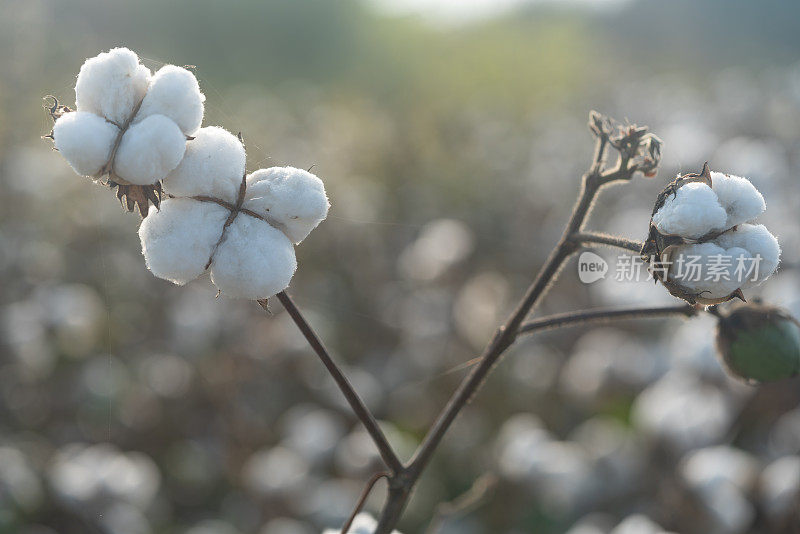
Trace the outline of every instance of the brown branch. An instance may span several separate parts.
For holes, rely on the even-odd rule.
[[[639,168],[630,163],[634,154],[631,145],[633,138],[642,139],[645,129],[630,127],[613,138],[609,120],[592,111],[589,127],[598,136],[593,161],[588,171],[583,177],[581,190],[563,234],[533,282],[511,315],[497,331],[480,358],[480,362],[465,378],[453,394],[417,450],[406,470],[390,481],[390,490],[382,513],[375,534],[388,534],[397,523],[416,482],[449,428],[461,411],[476,393],[507,348],[512,345],[524,320],[555,281],[564,263],[579,247],[573,236],[581,231],[599,191],[603,186],[616,181],[630,180]],[[620,152],[617,165],[613,170],[604,172],[605,152],[609,143]]]
[[[395,474],[403,471],[403,465],[386,438],[378,423],[341,370],[333,360],[319,338],[286,292],[282,291],[276,295],[279,300],[335,381],[355,414],[364,426],[374,442],[386,466]]]
[[[643,243],[617,236],[610,235],[592,232],[580,232],[572,235],[572,241],[581,244],[597,244],[606,245],[638,253],[642,250]]]
[[[452,501],[439,504],[436,509],[436,512],[425,534],[436,534],[441,531],[447,521],[455,517],[462,516],[470,512],[476,508],[488,498],[498,483],[498,479],[496,475],[492,473],[487,473],[478,478],[466,492]]]
[[[699,313],[699,309],[687,304],[666,307],[653,307],[612,310],[607,309],[587,310],[552,315],[523,323],[518,330],[518,336],[529,334],[543,330],[553,329],[584,324],[593,324],[604,323],[617,320],[654,318],[681,315],[687,317],[692,317]]]
[[[391,474],[387,472],[383,471],[373,474],[372,476],[368,481],[351,514],[341,529],[341,534],[348,534],[349,531],[355,518],[362,509],[374,486],[381,478],[390,478]]]

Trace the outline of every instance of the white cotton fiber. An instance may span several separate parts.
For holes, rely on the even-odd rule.
[[[711,171],[712,188],[720,203],[727,213],[725,228],[729,228],[749,221],[755,218],[765,211],[766,207],[764,198],[751,182],[745,178]]]
[[[80,70],[75,88],[77,110],[94,113],[121,125],[128,119],[136,105],[145,97],[150,77],[150,70],[140,64],[136,54],[127,48],[116,48],[86,60]]]
[[[714,299],[726,297],[741,287],[744,281],[743,277],[736,274],[737,265],[744,261],[745,267],[749,267],[751,256],[747,250],[740,247],[723,248],[714,242],[680,246],[670,257],[671,265],[669,279],[676,282],[690,293],[708,299]],[[690,267],[690,261],[699,266],[698,268]]]
[[[754,258],[759,257],[757,269],[757,279],[745,281],[744,288],[752,287],[761,283],[774,273],[779,264],[781,250],[778,241],[767,229],[764,225],[741,224],[734,230],[728,231],[714,240],[719,246],[728,249],[737,247],[747,250],[750,256]]]
[[[141,185],[153,184],[167,176],[171,171],[177,167],[183,157],[186,146],[186,140],[182,132],[172,120],[162,115],[153,115],[140,122],[131,126],[124,134],[116,155],[114,163],[114,171],[121,178],[132,184]]]
[[[167,65],[158,70],[152,78],[148,89],[135,120],[136,123],[151,115],[158,114],[170,117],[186,135],[193,135],[201,125],[203,117],[205,96],[200,92],[199,86],[194,74],[186,69],[172,65]]]
[[[297,265],[293,246],[285,235],[264,221],[245,214],[239,214],[226,231],[224,239],[214,256],[211,268],[211,280],[225,296],[253,299],[268,298],[285,289],[291,280]]]
[[[692,239],[697,239],[713,231],[721,231],[726,229],[727,214],[725,210],[720,204],[714,191],[705,184],[698,182],[691,182],[680,187],[674,194],[668,195],[662,207],[653,215],[652,220],[659,232],[666,235],[677,235]]]
[[[81,111],[64,114],[56,121],[53,130],[55,146],[70,165],[79,175],[92,176],[98,174],[109,158],[114,142],[119,131],[117,127],[95,114]]]
[[[237,137],[219,127],[205,127],[198,130],[195,139],[186,142],[186,152],[180,164],[167,177],[163,183],[165,191],[178,197],[203,196],[211,196],[228,202],[232,204],[236,202],[241,182],[245,172],[246,156],[244,147]]]
[[[155,276],[182,285],[194,279],[204,272],[207,263],[221,235],[223,226],[229,214],[228,210],[215,204],[186,199],[167,199],[162,202],[159,210],[151,209],[139,228],[139,236],[147,266]]]
[[[323,183],[318,177],[304,170],[291,167],[275,167],[267,169],[260,169],[247,176],[247,192],[244,206],[260,214],[265,214],[283,225],[285,233],[293,243],[300,243],[327,215],[329,204]]]

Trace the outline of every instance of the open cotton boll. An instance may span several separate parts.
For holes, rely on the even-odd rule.
[[[232,203],[236,202],[241,182],[245,172],[246,158],[245,149],[237,137],[222,128],[216,127],[204,127],[199,130],[194,139],[187,142],[185,154],[181,162],[163,181],[164,190],[172,195],[185,197],[196,196],[211,196]]]
[[[736,246],[726,249],[712,241],[707,243],[686,245],[676,247],[675,251],[671,253],[669,259],[672,263],[669,276],[670,280],[676,282],[690,293],[697,294],[706,299],[714,299],[726,297],[741,287],[747,278],[746,273],[752,262],[752,257],[748,250]],[[745,270],[741,272],[736,271],[743,266]]]
[[[724,233],[714,240],[720,247],[729,248],[738,247],[747,250],[751,258],[757,258],[757,271],[756,276],[748,276],[742,287],[747,288],[755,286],[761,283],[771,276],[777,268],[779,263],[781,250],[778,241],[767,229],[764,225],[740,224],[736,229]]]
[[[240,298],[259,299],[271,297],[288,286],[297,266],[293,245],[283,233],[264,221],[248,215],[239,215],[227,229],[223,240],[216,252],[211,267],[211,280],[219,288],[223,295]]]
[[[266,215],[283,225],[286,234],[293,243],[300,243],[327,215],[329,204],[323,182],[313,174],[304,170],[291,167],[275,167],[267,169],[260,169],[247,176],[247,191],[244,207],[260,214]]]
[[[674,194],[668,195],[663,205],[652,217],[652,222],[661,233],[667,235],[677,235],[692,239],[697,239],[713,231],[720,231],[727,228],[726,223],[728,216],[724,208],[720,204],[714,191],[704,183],[696,182],[690,182],[677,189]]]
[[[55,122],[53,133],[55,146],[70,165],[78,174],[86,176],[93,176],[99,173],[108,160],[115,140],[119,132],[118,128],[101,117],[92,113],[78,111],[64,114]]]
[[[151,73],[146,67],[140,64],[138,56],[128,48],[115,48],[85,61],[80,70],[75,88],[77,110],[100,115],[120,125],[128,119],[134,108],[144,97],[148,87]]]
[[[162,115],[153,115],[130,127],[123,136],[122,140],[116,154],[114,164],[114,172],[121,178],[132,184],[139,185],[145,185],[152,184],[166,177],[171,171],[177,167],[183,157],[186,147],[186,140],[184,135],[172,120]]]
[[[766,205],[764,198],[751,182],[745,178],[711,171],[712,188],[717,197],[720,204],[727,213],[725,228],[729,228],[749,221],[755,218],[765,211]]]
[[[182,285],[194,279],[204,272],[208,261],[220,237],[223,226],[229,214],[228,210],[215,204],[188,199],[167,199],[162,202],[159,210],[151,210],[140,226],[139,233],[143,253],[147,266],[155,276]]]
[[[200,91],[196,77],[189,70],[173,65],[166,65],[157,71],[152,78],[148,89],[135,120],[136,123],[151,115],[159,114],[170,117],[186,135],[193,135],[200,127],[203,118],[205,97]]]

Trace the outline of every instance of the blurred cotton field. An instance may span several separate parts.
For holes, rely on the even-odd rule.
[[[655,196],[677,172],[698,172],[703,164],[752,179],[769,207],[759,219],[782,243],[782,266],[769,281],[748,293],[800,314],[800,186],[800,45],[795,26],[799,8],[781,2],[599,2],[503,2],[510,11],[475,10],[445,18],[383,2],[272,1],[261,3],[0,0],[0,449],[0,533],[81,534],[98,530],[128,534],[313,534],[341,526],[380,460],[368,436],[278,303],[267,316],[255,303],[218,298],[207,276],[180,288],[151,276],[142,260],[134,215],[121,212],[112,193],[74,174],[41,137],[53,126],[40,100],[49,92],[71,105],[76,72],[85,58],[121,44],[137,51],[152,71],[166,63],[192,66],[206,97],[206,123],[244,134],[249,169],[290,164],[322,177],[332,205],[328,218],[296,250],[300,267],[289,289],[405,459],[411,455],[433,418],[556,242],[593,148],[585,123],[589,109],[648,125],[664,142],[663,166],[655,180],[637,179],[602,196],[588,226],[644,240]],[[440,503],[456,499],[487,471],[498,481],[471,511],[441,520],[444,534],[545,533],[598,534],[797,532],[800,527],[800,393],[796,379],[753,388],[727,377],[713,353],[713,317],[619,323],[543,333],[516,345],[452,428],[418,487],[399,529],[406,534],[424,532]],[[603,280],[582,285],[573,261],[539,312],[676,301],[660,285],[616,280],[617,252],[600,249],[611,270]],[[380,482],[365,506],[368,514],[379,510],[385,487]]]

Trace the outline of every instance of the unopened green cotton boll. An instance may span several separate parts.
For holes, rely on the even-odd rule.
[[[759,304],[745,304],[736,308],[728,314],[721,316],[717,328],[717,347],[719,356],[730,373],[747,381],[766,382],[792,377],[800,373],[800,323],[786,311],[780,308]]]

